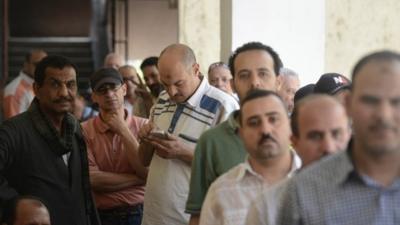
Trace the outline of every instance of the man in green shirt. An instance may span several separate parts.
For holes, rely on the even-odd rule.
[[[202,205],[208,189],[212,182],[222,174],[238,164],[244,161],[246,153],[242,142],[237,134],[238,123],[237,118],[237,111],[231,114],[228,120],[213,128],[203,133],[196,146],[194,158],[192,165],[190,188],[185,212],[191,214],[190,225],[195,225],[199,224],[199,218]],[[232,86],[237,93],[240,99],[244,98],[249,90],[256,89],[262,89],[275,91],[278,85],[279,79],[278,75],[281,68],[283,66],[278,54],[270,47],[258,42],[251,42],[243,45],[235,50],[229,59],[229,66],[233,77],[232,81]]]

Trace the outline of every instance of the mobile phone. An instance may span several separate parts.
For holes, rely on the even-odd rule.
[[[155,131],[151,131],[150,134],[151,136],[162,139],[168,139],[168,135],[165,131],[161,130],[153,130]]]

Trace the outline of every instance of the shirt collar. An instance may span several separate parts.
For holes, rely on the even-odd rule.
[[[228,126],[233,133],[237,133],[237,131],[239,127],[239,120],[238,122],[239,116],[238,117],[239,113],[239,110],[236,110],[232,112],[229,116],[227,120]]]
[[[347,150],[340,152],[332,156],[332,157],[336,157],[336,161],[335,168],[336,171],[335,176],[332,177],[332,184],[338,185],[342,185],[348,182],[355,181],[361,181],[361,178],[357,172],[352,158],[352,151],[353,141],[351,138],[348,145]]]
[[[109,125],[108,125],[101,119],[100,114],[96,116],[94,120],[95,127],[100,133],[104,133],[111,129],[110,128]],[[129,125],[133,117],[129,116],[127,109],[124,109],[126,117],[125,120]]]
[[[262,176],[255,171],[253,169],[250,164],[247,156],[245,161],[242,165],[240,169],[238,174],[237,179],[239,181],[245,178],[245,176],[254,176],[259,178],[263,180]],[[291,148],[290,147],[290,151],[292,158],[292,163],[291,168],[288,174],[287,173],[287,177],[291,177],[297,170],[301,168],[301,165],[302,163],[300,158],[295,151]]]
[[[338,160],[337,159],[338,164],[336,166],[337,172],[335,177],[333,177],[333,181],[337,185],[344,185],[350,182],[361,182],[366,186],[378,189],[382,189],[382,187],[375,181],[371,178],[366,175],[360,174],[355,167],[354,162],[352,155],[353,150],[352,149],[353,141],[351,140],[348,145],[348,147],[346,151],[341,152],[337,154]],[[386,188],[392,190],[400,190],[400,180],[396,180],[390,188]]]
[[[34,83],[34,79],[25,73],[21,70],[20,72],[20,76],[23,77],[21,78],[30,84],[33,84]]]
[[[201,80],[200,84],[197,88],[193,95],[185,102],[192,107],[194,107],[200,105],[200,102],[203,96],[210,87],[209,83],[208,82],[204,77],[200,77]]]

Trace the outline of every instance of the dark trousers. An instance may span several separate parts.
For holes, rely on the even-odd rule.
[[[143,211],[143,207],[142,203],[134,206],[127,206],[110,209],[103,210],[99,209],[99,214],[102,225],[140,225],[142,220]]]

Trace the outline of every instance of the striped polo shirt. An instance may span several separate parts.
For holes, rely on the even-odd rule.
[[[207,80],[203,78],[199,86],[193,95],[184,103],[177,104],[171,100],[167,92],[163,91],[160,95],[151,113],[150,120],[154,122],[159,128],[176,136],[183,142],[189,146],[194,150],[197,140],[204,131],[227,119],[230,113],[240,107],[233,97],[210,85]],[[143,225],[158,224],[187,224],[189,219],[189,215],[184,213],[185,204],[187,199],[191,169],[190,165],[177,159],[164,159],[154,154],[150,165],[146,188],[144,207]]]

